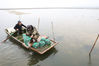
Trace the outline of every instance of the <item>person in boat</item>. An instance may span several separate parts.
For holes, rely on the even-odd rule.
[[[33,35],[29,36],[31,35],[28,33],[27,33],[23,34],[23,36],[24,42],[27,47],[27,48],[32,47],[33,43],[38,42],[35,40],[35,36]]]
[[[16,33],[22,34],[22,27],[23,27],[27,28],[26,27],[24,24],[23,25],[21,21],[17,21],[19,22],[15,25],[14,29],[16,30]]]
[[[34,37],[32,34],[31,38],[33,38],[32,43],[30,40],[29,45],[29,47],[40,48],[38,47],[43,47],[43,46],[51,44],[50,39],[49,41],[48,36],[44,35],[43,36],[39,36],[37,39],[34,34]]]
[[[36,35],[31,35],[31,37],[29,33],[25,33],[24,35],[23,33],[23,38],[26,46],[28,47],[26,48],[34,47],[35,48],[39,47],[39,44],[41,48],[42,46],[46,45],[46,43],[50,44],[51,43],[49,39],[48,41],[48,36],[44,35],[43,36],[39,36],[38,39]]]
[[[29,42],[33,42],[34,39],[36,43],[37,41],[37,40],[40,35],[37,30],[36,28],[31,25],[28,25],[27,28],[27,35],[28,33],[30,37],[32,37],[31,41]]]

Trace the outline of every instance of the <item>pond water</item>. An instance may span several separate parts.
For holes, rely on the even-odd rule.
[[[0,41],[4,40],[7,36],[7,35],[5,32],[5,28],[12,27],[16,24],[18,20],[21,20],[23,24],[28,25],[38,26],[38,21],[39,17],[40,19],[39,31],[41,35],[46,35],[50,37],[51,38],[53,38],[52,27],[51,22],[53,22],[53,27],[55,39],[55,40],[60,43],[57,45],[52,49],[43,55],[40,55],[36,53],[31,54],[31,52],[30,51],[25,49],[12,39],[10,39],[4,43],[1,43],[0,46],[0,66],[99,66],[99,41],[97,41],[97,43],[93,51],[91,56],[91,60],[89,60],[89,56],[88,55],[91,48],[96,38],[99,33],[99,9],[32,9],[28,10],[1,10],[0,13]]]

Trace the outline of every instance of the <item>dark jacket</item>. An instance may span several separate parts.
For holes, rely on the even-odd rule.
[[[16,24],[14,28],[16,30],[17,29],[22,30],[22,26],[24,26],[26,29],[26,26],[22,24],[23,25],[20,25]]]

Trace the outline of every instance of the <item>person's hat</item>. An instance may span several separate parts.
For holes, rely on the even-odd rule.
[[[19,23],[21,23],[20,19],[18,22]]]

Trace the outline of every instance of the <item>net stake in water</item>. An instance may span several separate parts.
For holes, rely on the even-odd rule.
[[[53,27],[54,29],[53,24],[53,22],[51,22],[52,26],[52,28],[53,40],[55,41],[54,31]]]
[[[95,46],[97,41],[99,37],[99,33],[91,49],[89,53],[89,57],[90,56],[93,49],[94,49],[94,45]]]
[[[40,16],[38,19],[38,26],[37,27],[39,32],[39,30],[40,20]]]

